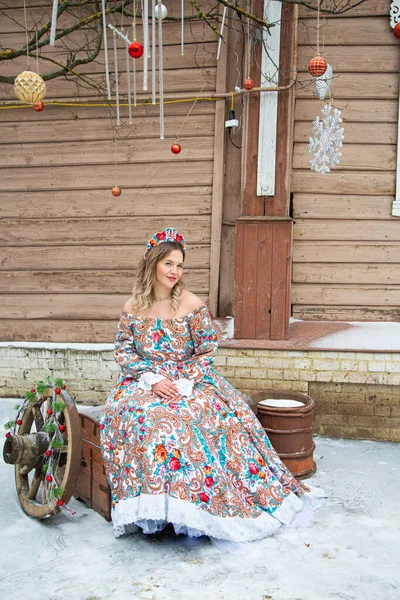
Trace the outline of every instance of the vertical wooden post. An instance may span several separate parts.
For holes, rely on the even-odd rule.
[[[290,191],[289,186],[293,121],[293,90],[278,92],[278,119],[276,161],[276,177],[275,194],[271,197],[257,197],[257,149],[259,121],[259,99],[257,94],[251,94],[247,101],[247,124],[243,146],[245,150],[242,163],[243,171],[243,203],[242,216],[236,222],[235,262],[235,338],[260,339],[285,339],[288,335],[290,312],[290,291],[293,223],[289,215]],[[280,63],[280,85],[286,85],[290,82],[291,68],[294,50],[293,46],[295,21],[297,17],[297,7],[285,4],[282,9]],[[262,14],[263,1],[256,0],[257,14]]]

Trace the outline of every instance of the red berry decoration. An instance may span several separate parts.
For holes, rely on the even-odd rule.
[[[36,393],[36,390],[35,389],[31,389],[30,392],[32,393]]]
[[[177,154],[179,154],[181,151],[181,147],[178,143],[174,143],[171,147],[171,149],[172,153]]]
[[[247,78],[244,82],[244,88],[249,91],[250,89],[251,91],[254,87],[254,83],[252,79],[251,78]]]
[[[66,389],[66,385],[64,385],[66,384],[62,385],[62,389],[65,390]]]
[[[114,186],[112,189],[112,195],[115,197],[119,197],[121,194],[121,188],[120,190],[119,186]]]
[[[396,38],[400,39],[400,23],[397,23],[393,29],[393,32]]]
[[[8,431],[5,435],[6,438],[9,438],[11,435],[10,431],[9,433]]]
[[[22,421],[23,420],[19,419],[16,421],[17,425],[22,425]]]
[[[308,67],[309,73],[315,77],[323,76],[322,75],[326,72],[327,68],[327,62],[324,58],[320,56],[316,56],[309,61]]]
[[[52,453],[50,452],[52,451],[48,450],[45,452],[45,456],[48,457],[50,457]]]
[[[61,389],[58,387],[55,388],[55,393],[58,394],[60,394],[61,393]]]
[[[61,499],[60,498],[57,502],[58,507],[59,506],[63,506],[64,505],[64,501]]]
[[[39,102],[35,102],[33,106],[36,112],[40,112],[44,110],[44,103],[41,101],[37,101]]]
[[[60,423],[58,427],[59,431],[63,432],[64,430],[65,432],[66,427],[65,429],[65,425],[61,424]]]
[[[144,50],[143,46],[140,42],[134,41],[129,45],[128,50],[129,54],[131,57],[136,59],[141,57],[143,54]]]
[[[51,475],[47,475],[46,477],[46,481],[49,482],[53,481],[52,480],[52,476]]]
[[[49,408],[48,410],[47,408],[47,413],[48,415],[52,415],[53,414],[53,410]]]

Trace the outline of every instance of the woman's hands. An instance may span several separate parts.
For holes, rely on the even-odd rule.
[[[154,393],[162,398],[169,400],[181,400],[182,397],[177,388],[172,381],[168,380],[169,379],[164,379],[152,385],[152,390]]]

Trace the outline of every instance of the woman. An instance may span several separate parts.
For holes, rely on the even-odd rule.
[[[206,535],[219,539],[240,542],[256,540],[276,532],[284,524],[291,524],[306,504],[315,508],[321,504],[322,493],[311,494],[310,489],[296,480],[281,462],[256,418],[248,406],[243,395],[211,368],[217,347],[217,337],[206,306],[198,297],[184,289],[182,274],[186,248],[183,237],[174,229],[169,228],[154,235],[147,245],[145,255],[138,269],[132,297],[124,304],[115,346],[115,358],[121,369],[119,380],[108,400],[101,420],[101,439],[104,462],[111,488],[113,525],[116,536],[135,531],[139,527],[146,533],[153,533],[172,523],[176,532],[195,536]]]

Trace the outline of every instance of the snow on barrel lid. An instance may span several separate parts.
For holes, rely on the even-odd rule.
[[[274,407],[283,408],[290,408],[295,407],[304,406],[304,403],[302,402],[291,399],[263,399],[265,400],[261,400],[258,404]]]

